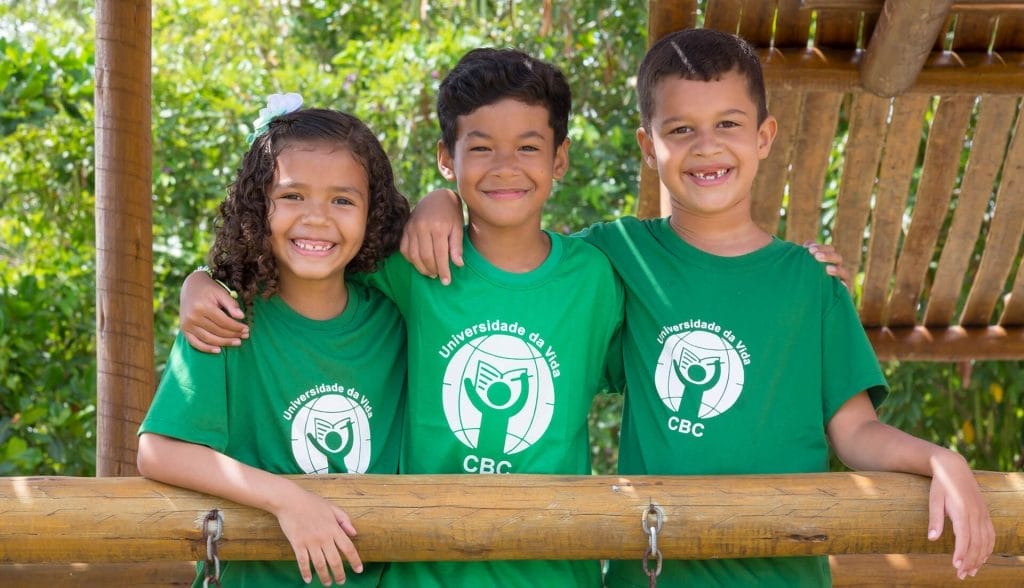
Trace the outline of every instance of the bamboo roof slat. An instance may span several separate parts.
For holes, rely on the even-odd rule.
[[[923,322],[928,327],[947,326],[951,324],[975,248],[986,211],[994,190],[995,181],[1006,152],[1008,132],[1012,125],[1017,108],[1017,98],[1002,96],[981,97],[975,129],[971,142],[972,147],[959,192],[951,226],[946,238],[930,292]]]
[[[903,0],[899,2],[888,3],[872,33],[861,66],[861,84],[869,91],[882,96],[894,96],[900,94],[912,86],[932,50],[932,46],[948,14],[952,0]]]
[[[1018,252],[1024,225],[1024,116],[1018,115],[1015,132],[1003,166],[1000,186],[997,191],[995,209],[990,223],[984,251],[975,280],[960,318],[960,325],[971,326],[988,324],[999,297],[1003,291],[1014,260]]]
[[[853,97],[849,127],[849,137],[847,141],[836,207],[837,211],[833,232],[832,242],[853,276],[860,271],[865,230],[870,213],[871,202],[881,157],[891,100],[868,94],[860,94]]]
[[[809,92],[804,99],[800,128],[796,140],[789,184],[789,196],[786,217],[785,239],[800,243],[810,240],[817,240],[821,223],[821,207],[826,176],[842,99],[841,93]]]
[[[779,220],[789,169],[803,97],[801,93],[773,89],[768,92],[768,110],[779,121],[777,134],[769,157],[760,163],[758,173],[752,190],[752,218],[764,231],[774,234],[778,231]]]
[[[739,26],[739,34],[753,45],[766,47],[771,45],[774,16],[776,9],[776,0],[745,0]]]
[[[810,31],[810,23],[811,11],[802,9],[801,0],[779,0],[777,6],[776,22],[773,45],[776,48],[806,48]]]
[[[916,322],[919,299],[949,206],[960,165],[950,165],[959,160],[974,103],[970,97],[943,97],[939,102],[928,137],[924,160],[911,219],[897,263],[893,292],[890,298],[886,324],[892,327],[913,326]]]
[[[744,0],[708,0],[704,23],[704,28],[710,28],[729,32],[734,34],[738,33],[741,15],[744,5]]]
[[[857,41],[861,18],[861,12],[856,10],[820,10],[818,12],[814,43],[815,47],[825,47],[849,49],[857,49]]]
[[[1024,325],[1024,270],[1024,259],[1018,267],[1012,290],[1006,298],[1006,302],[1002,314],[999,319],[998,324],[1004,327],[1013,327]]]
[[[992,14],[978,13],[958,13],[951,49],[955,52],[968,51],[987,52],[993,37],[998,17]]]
[[[866,267],[862,290],[860,313],[862,322],[867,326],[877,326],[882,324],[891,273],[894,266],[911,179],[919,148],[925,112],[931,100],[927,96],[909,95],[896,98],[878,177],[878,188],[875,206],[872,215]]]
[[[993,44],[993,50],[999,52],[1007,50],[1024,51],[1024,14],[1018,12],[1011,14],[1004,14],[1000,16]],[[1024,3],[1018,3],[1019,8],[1024,10]]]
[[[695,26],[698,0],[648,0],[648,40],[649,45],[668,34],[674,31]]]

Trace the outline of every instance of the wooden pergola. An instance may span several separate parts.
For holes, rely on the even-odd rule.
[[[881,359],[956,361],[975,359],[1024,360],[1024,273],[1019,269],[1024,216],[1024,2],[966,0],[709,0],[702,15],[695,0],[649,0],[649,39],[696,24],[739,33],[761,50],[769,92],[769,108],[782,123],[771,157],[763,163],[755,193],[755,217],[763,227],[796,242],[814,239],[824,230],[855,272],[864,272],[858,300],[861,319]],[[98,0],[96,4],[96,180],[98,433],[97,472],[100,476],[135,476],[135,433],[154,392],[151,250],[150,0]],[[138,479],[80,481],[77,485],[23,477],[0,485],[0,513],[22,513],[14,535],[0,533],[0,576],[15,569],[14,585],[27,585],[43,578],[73,578],[78,585],[131,578],[139,585],[166,585],[184,580],[182,564],[135,566],[117,562],[201,557],[195,519],[209,498]],[[618,488],[660,489],[684,520],[696,485],[730,484],[747,492],[740,502],[719,507],[780,508],[770,488],[794,493],[801,508],[813,504],[815,494],[831,494],[835,501],[793,528],[777,520],[775,541],[754,546],[737,538],[765,527],[738,527],[711,552],[700,552],[675,530],[664,539],[676,557],[743,554],[834,553],[835,585],[954,585],[947,554],[952,543],[928,544],[911,533],[927,495],[918,478],[893,474],[824,474],[811,480],[818,492],[805,490],[808,479],[762,478],[591,480]],[[1024,585],[1024,474],[978,474],[998,527],[997,554],[978,578],[983,585]],[[118,532],[97,524],[95,515],[54,517],[70,499],[93,505],[102,497],[115,497],[140,517],[157,512],[162,523],[119,544]],[[507,556],[523,536],[495,537],[491,530],[510,526],[491,520],[481,534],[437,539],[447,528],[444,523],[420,533],[441,543],[431,558],[478,559],[481,555],[464,546],[490,539],[485,557]],[[290,557],[274,522],[255,510],[240,509],[246,529],[230,539],[245,557]],[[840,121],[848,123],[835,213],[823,227],[823,194]],[[434,507],[469,509],[485,505],[495,480],[460,480],[458,497],[404,512],[430,513]],[[641,176],[640,216],[656,216],[664,209],[656,176],[646,171]],[[579,535],[606,538],[629,533],[627,518],[639,505],[624,501],[625,514],[607,513],[607,532],[578,529]],[[548,516],[565,518],[565,511],[533,507],[506,515],[538,534]],[[23,541],[47,518],[68,533],[62,542]],[[596,496],[588,480],[553,479],[547,491]],[[369,529],[367,551],[398,559],[412,558]],[[610,553],[607,540],[574,554],[581,557],[635,556],[631,542]],[[366,480],[368,497],[389,489],[401,495],[412,481]],[[858,541],[834,542],[835,534],[854,533],[881,519],[888,521]],[[303,481],[327,496],[347,501],[327,479]],[[537,490],[525,478],[508,479],[526,501]],[[68,561],[111,562],[67,569]],[[426,476],[418,484],[444,483]]]

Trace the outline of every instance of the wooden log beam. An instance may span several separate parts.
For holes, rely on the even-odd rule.
[[[834,587],[923,588],[959,588],[975,586],[1018,586],[1024,584],[1024,557],[993,554],[976,577],[958,580],[951,567],[949,554],[842,554],[829,557]],[[0,564],[0,578],[4,578],[4,588],[36,588],[42,585],[73,585],[77,588],[106,588],[110,586],[130,586],[134,588],[163,588],[179,586],[191,586],[196,574],[194,563],[185,562],[109,563],[28,564]]]
[[[149,0],[100,0],[96,3],[95,160],[96,301],[97,425],[96,469],[99,476],[136,475],[137,430],[155,390],[152,263],[151,144],[151,4]]]
[[[879,359],[883,361],[894,360],[913,361],[1024,360],[1024,328],[1018,327],[1009,328],[996,326],[971,328],[955,326],[936,329],[919,326],[911,328],[891,329],[887,327],[865,329]]]
[[[975,586],[989,588],[998,586],[1007,587],[1024,585],[1024,557],[993,554],[975,577],[959,580],[952,571],[949,555],[917,554],[891,554],[885,555],[863,554],[829,556],[834,588],[847,587],[882,587],[959,588]]]
[[[1024,52],[1009,51],[996,54],[972,52],[954,53],[931,53],[913,85],[906,89],[902,94],[945,95],[1020,95],[1024,82]],[[766,83],[769,88],[790,91],[810,91],[859,93],[866,91],[861,84],[859,55],[856,51],[837,49],[776,48],[760,50]]]
[[[869,42],[861,67],[861,84],[870,92],[883,97],[892,97],[902,93],[912,86],[930,54],[940,31],[948,16],[952,0],[887,0]]]
[[[950,7],[950,12],[979,13],[995,13],[999,14],[1024,11],[1024,4],[1019,0],[954,0]],[[801,10],[860,10],[870,13],[882,11],[886,0],[801,0]]]
[[[664,524],[657,543],[667,558],[753,557],[848,553],[952,553],[953,539],[949,524],[938,542],[926,540],[929,480],[918,476],[886,473],[829,473],[780,476],[560,476],[516,475],[381,476],[377,475],[294,477],[300,485],[337,503],[351,515],[360,534],[354,539],[364,561],[462,560],[563,558],[572,559],[640,559],[647,544],[639,521],[650,503],[664,510]],[[200,522],[211,508],[221,509],[225,525],[218,553],[222,559],[289,560],[293,555],[272,514],[140,478],[23,478],[0,478],[0,563],[193,560],[206,555]],[[1024,473],[976,473],[997,530],[996,553],[1024,554]]]

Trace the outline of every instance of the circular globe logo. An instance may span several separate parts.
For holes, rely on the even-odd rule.
[[[293,456],[305,474],[346,473],[364,473],[369,466],[371,454],[371,432],[369,422],[364,409],[351,399],[341,394],[329,393],[314,397],[298,410],[293,418],[291,440]]]
[[[542,436],[551,422],[554,409],[554,392],[550,367],[537,349],[526,341],[507,334],[489,334],[470,340],[453,354],[444,374],[442,400],[449,427],[462,443],[486,455],[515,454],[528,448]]]
[[[709,418],[725,413],[736,401],[742,392],[744,377],[744,368],[739,354],[731,344],[715,333],[701,330],[692,330],[670,336],[666,339],[655,370],[655,386],[660,397],[666,406],[683,417],[696,418]]]

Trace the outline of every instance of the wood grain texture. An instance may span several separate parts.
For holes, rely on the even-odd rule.
[[[370,475],[293,477],[303,487],[339,504],[352,518],[359,533],[354,540],[364,561],[539,559],[556,556],[569,559],[640,558],[647,544],[639,522],[651,503],[664,510],[664,524],[657,541],[666,558],[749,557],[843,553],[950,553],[954,542],[949,526],[940,541],[926,540],[929,480],[920,476],[886,473],[830,473],[779,476],[602,476],[478,475],[394,476]],[[291,559],[292,552],[273,515],[220,499],[138,478],[36,478],[0,478],[0,563],[193,560],[205,555],[200,521],[211,508],[221,509],[224,519],[221,559]],[[1024,473],[975,473],[997,530],[996,553],[1024,554]]]

